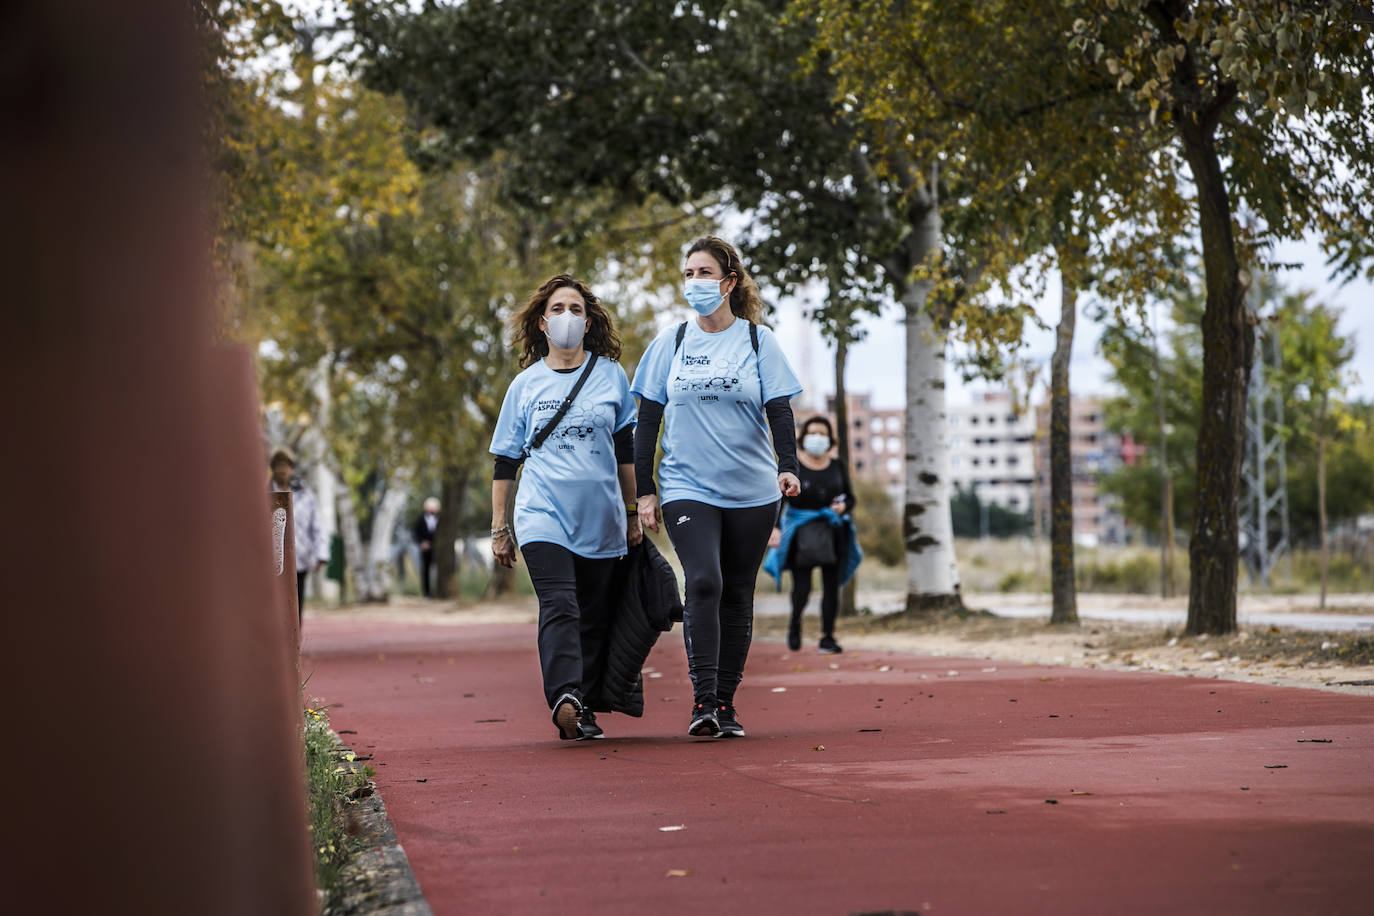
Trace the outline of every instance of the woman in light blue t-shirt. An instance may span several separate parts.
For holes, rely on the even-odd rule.
[[[509,568],[514,565],[517,539],[539,601],[538,642],[545,693],[561,738],[573,740],[604,737],[586,702],[610,625],[612,577],[617,559],[642,538],[634,502],[633,436],[635,407],[624,371],[619,365],[620,342],[607,312],[585,284],[565,274],[546,280],[511,320],[524,369],[508,387],[493,436],[492,550],[496,560]],[[524,465],[515,502],[513,528],[506,512],[518,467]],[[561,418],[557,415],[584,375],[585,380]]]
[[[780,495],[795,496],[799,491],[791,399],[802,390],[771,331],[757,324],[762,308],[757,289],[732,245],[710,236],[691,245],[684,268],[685,297],[696,313],[692,319],[664,330],[648,348],[636,371],[632,391],[641,399],[635,451],[639,522],[655,531],[662,520],[681,560],[686,580],[684,634],[695,700],[687,733],[694,735],[743,737],[734,702],[751,642],[755,580],[778,510]],[[653,464],[660,424],[666,420],[656,489]]]

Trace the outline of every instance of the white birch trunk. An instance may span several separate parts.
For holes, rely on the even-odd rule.
[[[950,510],[945,377],[946,341],[945,331],[933,321],[926,308],[931,285],[927,280],[908,285],[901,297],[907,323],[905,440],[906,455],[903,527],[908,569],[907,611],[920,612],[962,605]],[[939,213],[933,197],[924,217],[915,227],[911,241],[914,263],[919,263],[938,248],[942,239]]]
[[[336,476],[339,531],[343,539],[346,568],[346,576],[352,587],[351,601],[366,601],[372,590],[368,565],[365,561],[365,551],[352,492],[344,480]]]
[[[314,425],[308,430],[302,440],[310,459],[311,475],[310,484],[317,498],[317,507],[320,531],[328,544],[338,529],[335,501],[335,477],[326,460],[328,446],[327,437],[332,421],[332,398],[329,375],[330,355],[321,358],[312,386],[315,397]],[[317,593],[329,604],[339,604],[340,584],[323,575],[323,571],[316,568],[312,574],[312,581]]]
[[[404,509],[411,490],[410,473],[400,470],[386,482],[385,494],[376,513],[372,530],[372,537],[367,549],[371,595],[366,600],[385,602],[389,600],[392,583],[391,543],[398,516]]]

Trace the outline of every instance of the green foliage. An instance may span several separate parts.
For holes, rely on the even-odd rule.
[[[532,206],[599,193],[636,203],[654,197],[689,207],[724,201],[751,214],[745,244],[756,272],[784,289],[813,277],[828,280],[832,296],[816,317],[825,333],[842,340],[853,333],[854,312],[879,308],[889,292],[906,290],[921,262],[911,256],[908,236],[925,208],[908,193],[924,176],[898,167],[868,144],[826,65],[802,65],[812,52],[814,21],[788,14],[785,0],[716,0],[664,9],[652,4],[610,4],[597,0],[480,0],[414,10],[398,0],[355,0],[356,22],[370,85],[398,93],[444,134],[435,155],[510,158],[508,192]],[[1019,339],[1025,309],[982,302],[955,317],[955,331],[999,347]]]
[[[877,563],[887,566],[897,566],[904,562],[905,552],[899,512],[882,484],[865,480],[853,480],[856,501],[853,516],[858,538],[867,563]]]
[[[1105,425],[1116,434],[1127,435],[1147,447],[1142,464],[1121,467],[1101,480],[1103,491],[1120,497],[1122,514],[1130,523],[1158,537],[1161,522],[1159,449],[1160,435],[1155,367],[1156,338],[1151,327],[1133,322],[1108,323],[1101,338],[1100,349],[1110,368],[1110,378],[1123,393],[1104,403]],[[1173,485],[1175,525],[1184,531],[1192,526],[1196,467],[1197,439],[1201,413],[1202,345],[1200,323],[1204,305],[1202,291],[1176,282],[1173,300],[1164,304],[1163,312],[1171,329],[1158,341],[1165,419],[1165,450]]]
[[[1328,422],[1327,467],[1329,492],[1342,494],[1327,507],[1335,521],[1350,519],[1374,508],[1374,405],[1340,403],[1331,396],[1342,389],[1352,345],[1338,333],[1335,313],[1311,302],[1309,293],[1288,294],[1269,275],[1260,275],[1258,300],[1273,316],[1265,321],[1266,332],[1279,334],[1283,364],[1272,379],[1283,395],[1286,429],[1274,431],[1286,436],[1291,531],[1296,542],[1315,542],[1318,522],[1315,442],[1321,391],[1326,390],[1332,416]],[[1148,326],[1119,322],[1104,329],[1100,348],[1111,368],[1110,378],[1124,393],[1107,401],[1104,411],[1108,428],[1148,446],[1141,464],[1121,467],[1101,480],[1102,489],[1119,497],[1124,518],[1158,537],[1160,520],[1159,431],[1154,363],[1155,340]],[[1159,342],[1167,429],[1166,451],[1174,488],[1174,512],[1178,529],[1189,529],[1193,520],[1196,451],[1201,417],[1202,338],[1199,326],[1203,309],[1202,290],[1179,286],[1163,311],[1167,329]]]
[[[1029,514],[1016,512],[996,504],[988,504],[984,506],[975,489],[966,490],[956,484],[955,493],[951,500],[951,514],[956,538],[976,538],[982,536],[984,515],[986,513],[987,535],[997,538],[1012,537],[1028,533],[1033,525]]]
[[[308,816],[317,888],[324,893],[326,901],[332,901],[341,890],[341,871],[358,845],[350,834],[350,809],[357,805],[357,799],[372,792],[371,781],[376,771],[369,765],[357,766],[356,755],[341,748],[323,709],[307,707],[304,712],[304,746],[306,762]]]

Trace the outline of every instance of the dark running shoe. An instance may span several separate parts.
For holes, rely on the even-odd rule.
[[[801,630],[799,621],[793,621],[789,626],[787,637],[787,646],[792,651],[798,651],[801,647]]]
[[[589,708],[584,708],[578,724],[580,734],[578,740],[601,739],[605,737],[603,729],[597,724],[594,712]]]
[[[581,726],[581,720],[584,713],[584,707],[578,698],[569,692],[559,697],[554,705],[552,718],[559,731],[560,740],[577,740],[583,737]]]
[[[732,704],[724,703],[718,706],[716,710],[720,737],[745,737],[745,731],[737,719],[736,711]]]
[[[718,718],[719,703],[712,698],[704,698],[693,705],[692,716],[688,731],[689,736],[714,737],[720,733],[720,724]]]
[[[820,654],[837,654],[843,651],[841,647],[832,636],[826,635],[820,640],[818,650]]]

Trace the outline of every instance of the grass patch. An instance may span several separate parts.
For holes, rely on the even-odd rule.
[[[342,893],[342,869],[360,844],[352,811],[360,799],[375,791],[371,781],[376,771],[369,765],[359,765],[355,754],[343,747],[330,727],[327,715],[322,708],[307,707],[304,712],[304,736],[307,783],[307,802],[317,889],[321,892],[322,910],[327,913]]]

